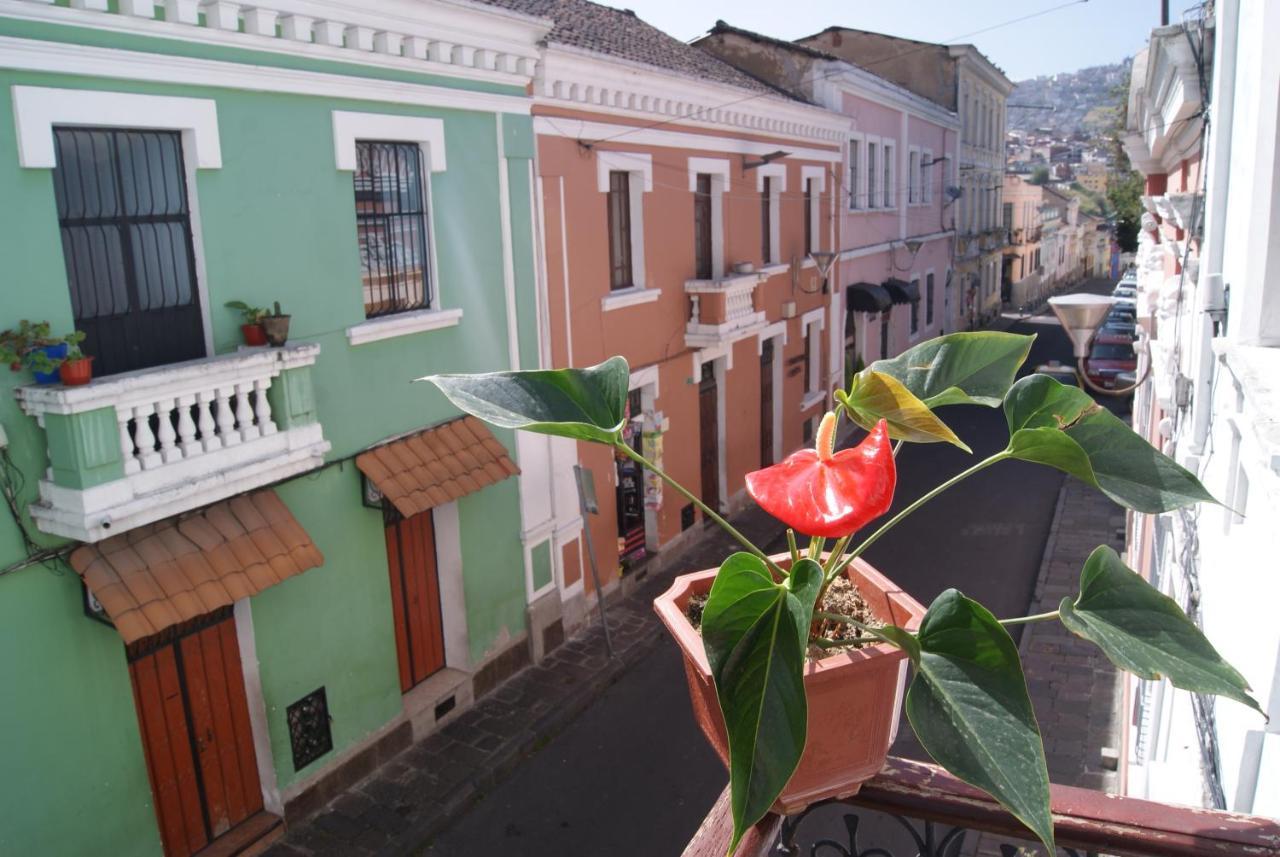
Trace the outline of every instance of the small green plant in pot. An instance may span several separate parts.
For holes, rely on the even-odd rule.
[[[74,331],[64,339],[68,346],[67,354],[58,367],[59,378],[65,386],[77,386],[89,383],[92,379],[92,369],[93,357],[84,354],[80,347],[85,338],[85,333],[78,331]]]
[[[70,339],[77,343],[83,339],[83,334],[73,333],[71,337],[65,338],[52,336],[50,323],[46,321],[34,322],[22,319],[17,328],[0,332],[0,362],[8,364],[11,371],[17,372],[26,369],[31,371],[37,383],[44,384],[56,383],[59,379],[59,367],[66,358],[71,347]]]
[[[241,330],[245,345],[250,346],[263,346],[267,344],[267,336],[262,324],[262,319],[269,314],[270,310],[266,308],[252,306],[243,301],[236,300],[227,302],[225,306],[240,313],[242,321]]]
[[[822,795],[849,794],[876,771],[848,769],[844,783],[786,798],[789,781],[804,779],[812,754],[834,754],[850,732],[847,722],[833,723],[829,734],[810,715],[820,683],[841,683],[843,674],[828,669],[835,660],[873,665],[890,656],[913,666],[905,710],[920,743],[944,769],[995,798],[1053,852],[1053,826],[1043,742],[1009,625],[1055,621],[1098,646],[1116,666],[1147,679],[1166,677],[1178,688],[1227,697],[1262,712],[1243,677],[1224,660],[1179,606],[1130,569],[1110,546],[1098,546],[1081,570],[1079,591],[1050,613],[1001,619],[954,587],[943,592],[926,608],[882,609],[872,620],[830,611],[828,597],[839,585],[887,582],[860,558],[867,548],[909,515],[952,486],[1002,461],[1019,460],[1054,467],[1097,488],[1125,508],[1153,514],[1214,500],[1194,475],[1154,448],[1079,389],[1035,373],[1014,381],[1034,338],[999,332],[965,332],[929,340],[892,359],[873,362],[834,395],[839,407],[824,417],[815,446],[747,476],[747,493],[788,527],[789,553],[770,557],[696,497],[623,441],[630,367],[619,356],[591,368],[428,377],[458,408],[495,425],[605,444],[660,476],[743,545],[717,571],[679,577],[671,590],[699,583],[707,595],[700,614],[701,651],[689,651],[685,641],[698,638],[684,610],[662,616],[684,649],[696,714],[729,767],[734,851],[744,832],[775,807],[789,813]],[[889,510],[896,483],[896,456],[906,443],[946,442],[970,452],[936,412],[956,403],[1002,408],[1009,431],[1008,445],[915,499],[859,541],[857,531]],[[869,432],[856,448],[836,451],[832,442],[840,419],[848,419]],[[708,677],[711,705],[699,697],[695,661]]]

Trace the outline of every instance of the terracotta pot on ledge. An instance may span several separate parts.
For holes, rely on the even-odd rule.
[[[798,768],[775,803],[774,811],[789,816],[820,800],[849,797],[883,768],[889,748],[896,736],[908,664],[906,653],[884,642],[806,662],[804,678],[808,707],[807,743]],[[691,597],[709,592],[717,570],[713,569],[677,577],[668,591],[654,601],[656,611],[681,648],[695,719],[724,764],[728,766],[728,744],[722,716],[701,637],[686,618],[685,608]],[[855,560],[846,572],[879,620],[915,630],[927,609],[863,560]],[[791,557],[781,553],[772,558],[784,567]]]

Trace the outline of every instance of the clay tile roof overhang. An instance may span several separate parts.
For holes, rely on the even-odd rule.
[[[501,481],[520,472],[503,446],[476,417],[466,416],[373,448],[357,456],[355,464],[402,516],[410,517]]]
[[[273,490],[268,489],[224,500],[194,513],[157,522],[77,549],[71,554],[70,563],[108,615],[127,645],[256,594],[325,561],[312,539]]]

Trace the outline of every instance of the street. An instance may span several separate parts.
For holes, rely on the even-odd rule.
[[[675,646],[660,640],[651,658],[623,676],[574,723],[526,761],[423,852],[434,855],[488,854],[518,857],[595,857],[658,857],[679,854],[726,783],[725,772],[693,724],[683,672]],[[1029,604],[1063,475],[1057,471],[1018,462],[1005,462],[961,483],[908,518],[868,551],[868,559],[926,605],[945,587],[956,586],[1003,617],[1023,613]],[[964,406],[947,408],[941,415],[973,449],[973,458],[946,444],[912,445],[901,451],[895,510],[944,479],[1004,446],[1008,434],[1001,410]],[[1011,332],[1037,334],[1026,371],[1050,359],[1072,362],[1068,339],[1048,313],[1011,323]],[[920,751],[904,722],[894,753],[919,757]],[[829,813],[834,833],[844,830],[836,807]],[[1109,292],[1110,282],[1093,281],[1088,291]],[[829,827],[823,820],[806,826],[816,831]]]

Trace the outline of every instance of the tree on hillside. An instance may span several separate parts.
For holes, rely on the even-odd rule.
[[[1115,105],[1115,118],[1108,135],[1113,167],[1112,173],[1108,180],[1106,202],[1115,214],[1116,240],[1122,252],[1134,252],[1137,248],[1137,238],[1142,211],[1141,196],[1145,185],[1143,176],[1132,168],[1129,158],[1121,142],[1127,120],[1129,83],[1127,79],[1122,85],[1117,85],[1111,92]]]
[[[1050,176],[1048,167],[1044,166],[1038,166],[1033,171],[1031,177],[1027,180],[1029,184],[1041,186],[1046,185],[1049,181]]]

